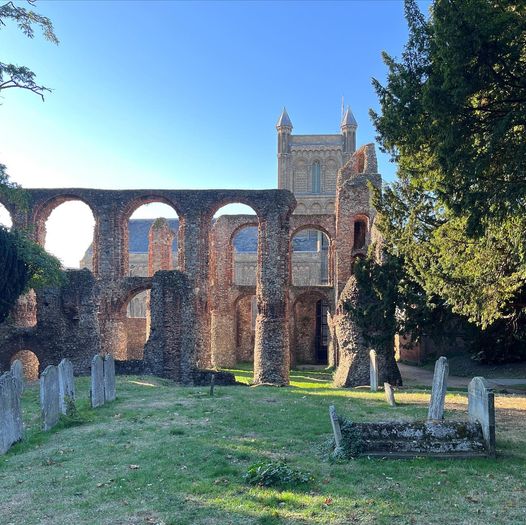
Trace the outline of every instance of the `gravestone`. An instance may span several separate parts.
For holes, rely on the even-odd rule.
[[[70,360],[66,359],[62,359],[58,366],[59,384],[59,400],[60,412],[66,416],[68,412],[68,403],[74,403],[75,399],[75,386],[74,381],[73,366]]]
[[[449,372],[449,365],[446,357],[442,356],[436,361],[434,371],[431,396],[428,414],[428,420],[441,420],[444,416],[444,410],[445,398],[447,387],[447,379]]]
[[[59,406],[59,387],[58,370],[56,366],[50,365],[42,372],[40,379],[40,397],[42,424],[42,429],[46,431],[50,430],[58,422],[60,413]]]
[[[10,371],[5,373],[0,376],[0,454],[4,454],[13,444],[22,439],[23,433],[23,429],[21,407],[20,397],[17,390],[16,381]]]
[[[394,389],[392,385],[386,382],[384,384],[384,390],[386,398],[387,401],[389,405],[393,407],[397,405],[396,404],[394,394]]]
[[[210,386],[210,390],[209,393],[210,397],[213,397],[214,395],[215,380],[215,376],[213,373],[211,376]]]
[[[94,408],[104,405],[105,398],[104,395],[104,362],[102,357],[98,354],[93,357],[91,365],[91,385],[90,392],[91,406]]]
[[[111,401],[115,400],[116,396],[115,369],[115,363],[113,357],[109,354],[107,354],[104,359],[104,401]]]
[[[23,393],[24,389],[24,380],[23,365],[21,361],[17,359],[13,361],[11,365],[10,370],[16,385],[18,394],[19,396]]]
[[[495,420],[494,397],[493,391],[488,385],[485,379],[481,377],[474,377],[470,382],[468,386],[468,416],[470,422],[479,422],[481,426],[488,454],[494,457],[495,453]]]
[[[335,448],[340,450],[342,441],[342,435],[339,420],[334,406],[330,405],[329,409],[329,413],[332,427],[335,441]]]
[[[378,367],[377,354],[375,350],[370,350],[369,354],[370,358],[370,390],[375,393],[378,389]]]

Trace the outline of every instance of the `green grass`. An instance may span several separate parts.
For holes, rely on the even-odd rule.
[[[335,404],[339,413],[355,420],[426,418],[429,391],[397,391],[399,406],[393,409],[386,405],[382,393],[371,393],[364,389],[330,389],[327,371],[295,371],[289,388],[216,387],[213,399],[208,394],[208,388],[181,388],[159,378],[120,377],[117,382],[118,400],[99,409],[91,410],[87,403],[88,378],[77,379],[79,415],[74,421],[63,422],[49,433],[40,432],[38,418],[38,389],[34,385],[24,393],[23,404],[27,438],[0,459],[0,520],[1,524],[153,524],[332,524],[525,524],[526,520],[526,396],[497,396],[497,441],[499,455],[496,460],[371,460],[363,458],[344,463],[329,463],[322,446],[330,436],[328,404]],[[242,477],[253,462],[285,460],[291,468],[312,473],[315,482],[284,490],[249,486]],[[465,417],[466,393],[455,392],[447,396],[447,417]],[[252,373],[246,365],[235,371],[239,381],[249,382]]]

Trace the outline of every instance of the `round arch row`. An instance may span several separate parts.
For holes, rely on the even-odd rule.
[[[253,247],[241,254],[245,271],[241,273],[236,266],[235,259],[241,257],[236,247],[236,242],[238,235],[252,229],[258,229],[258,222],[256,217],[247,215],[238,215],[234,216],[223,216],[215,223],[211,233],[212,254],[211,277],[212,285],[217,285],[224,290],[230,286],[255,286],[256,267],[259,263],[258,259],[253,256],[259,251]],[[335,235],[336,228],[334,214],[305,216],[299,215],[293,215],[290,220],[288,257],[289,255],[289,284],[295,286],[302,286],[308,284],[304,282],[294,282],[293,273],[294,240],[299,233],[312,231],[318,232],[326,239],[327,259],[327,277],[319,282],[311,283],[310,286],[323,285],[332,286],[334,281]],[[364,214],[357,214],[351,218],[351,223],[353,235],[352,244],[353,255],[365,255],[366,244],[369,237],[370,224],[369,217]]]
[[[329,335],[327,319],[327,312],[332,313],[334,309],[333,304],[332,289],[320,288],[311,289],[299,288],[289,292],[288,311],[288,335],[291,365],[300,364],[328,364],[328,341]],[[246,287],[235,291],[225,303],[224,313],[221,317],[221,323],[217,323],[216,327],[221,329],[213,333],[218,339],[213,357],[213,364],[217,366],[234,366],[238,363],[253,361],[256,330],[257,302],[254,288]]]
[[[269,216],[281,216],[287,220],[295,207],[295,200],[292,194],[286,190],[123,190],[68,189],[27,189],[30,204],[27,209],[19,208],[9,202],[1,202],[10,214],[15,228],[24,228],[31,232],[37,242],[43,245],[45,241],[45,223],[54,209],[68,201],[80,201],[89,207],[95,220],[93,251],[93,269],[96,276],[104,278],[118,278],[124,276],[128,269],[128,221],[134,211],[144,204],[154,203],[163,203],[173,208],[180,220],[181,225],[179,235],[181,249],[179,259],[181,269],[185,270],[192,265],[191,259],[203,254],[195,252],[193,238],[196,245],[207,243],[212,218],[218,209],[230,203],[241,203],[251,207],[255,211],[259,223],[266,221]]]

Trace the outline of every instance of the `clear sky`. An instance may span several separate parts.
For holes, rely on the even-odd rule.
[[[43,103],[36,95],[19,90],[6,90],[0,104],[0,162],[6,164],[12,179],[27,187],[172,188],[274,188],[277,184],[275,124],[282,107],[286,106],[296,133],[339,133],[342,95],[358,120],[357,145],[374,141],[374,132],[367,111],[378,106],[370,77],[385,79],[386,69],[380,57],[383,50],[398,57],[408,35],[401,1],[302,2],[177,2],[77,1],[37,2],[35,10],[52,19],[60,44],[56,47],[38,34],[30,41],[12,24],[0,30],[0,60],[30,67],[37,75],[38,81],[53,89]],[[86,219],[76,215],[71,210],[59,217],[58,208],[48,222],[48,243],[62,244],[74,225],[86,225]],[[386,180],[392,180],[396,168],[379,152],[379,169]],[[70,251],[58,254],[71,266],[80,257]],[[55,222],[65,230],[57,234]]]

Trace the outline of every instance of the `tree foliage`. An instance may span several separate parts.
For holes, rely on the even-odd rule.
[[[375,79],[373,83],[381,103],[382,115],[371,112],[381,147],[393,155],[421,191],[433,191],[439,200],[455,213],[466,215],[470,228],[480,231],[489,218],[503,219],[510,213],[524,212],[526,204],[526,181],[524,161],[526,150],[526,3],[503,0],[437,0],[433,3],[429,20],[420,12],[414,0],[406,0],[406,15],[411,35],[399,62],[384,53],[384,60],[389,69],[387,85],[383,86]]]
[[[2,293],[0,295],[0,322],[3,322],[8,315],[19,295],[23,292],[29,279],[29,270],[25,261],[19,251],[16,242],[15,237],[4,228],[0,226],[0,268],[2,268],[0,275],[0,289]]]
[[[502,0],[434,0],[428,20],[419,10],[414,0],[406,0],[409,39],[399,61],[384,53],[388,76],[386,85],[373,81],[380,101],[381,114],[371,112],[381,146],[398,164],[398,180],[375,198],[380,214],[378,224],[384,236],[386,251],[401,259],[406,277],[425,294],[428,303],[438,303],[479,327],[482,347],[493,350],[485,357],[526,355],[526,4]],[[490,341],[500,344],[496,352]]]
[[[28,232],[8,230],[0,226],[0,267],[2,271],[0,278],[0,322],[4,321],[19,295],[33,288],[37,289],[45,285],[61,285],[65,278],[59,261],[30,239]],[[58,43],[51,20],[30,10],[17,6],[12,1],[0,6],[0,29],[9,21],[15,22],[23,33],[30,38],[34,37],[34,26],[39,27],[45,38],[54,43]],[[43,93],[49,89],[36,83],[34,73],[26,67],[0,62],[0,91],[12,88],[27,89],[43,97]],[[28,205],[28,194],[17,184],[10,180],[5,165],[0,164],[0,201],[16,204],[21,210]],[[29,1],[30,6],[34,5],[34,1]]]
[[[16,23],[19,29],[29,38],[33,38],[35,34],[35,26],[40,29],[45,39],[55,44],[58,44],[58,39],[55,34],[53,25],[50,19],[35,12],[31,9],[27,9],[16,5],[11,1],[0,6],[0,29],[5,26],[8,21]],[[25,66],[20,66],[0,61],[0,91],[15,88],[25,89],[37,94],[44,100],[44,93],[50,91],[50,89],[36,82],[35,75],[30,69]],[[31,8],[35,4],[35,0],[27,0]]]

